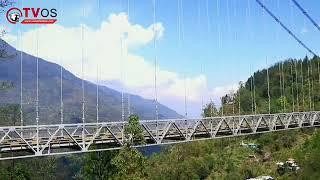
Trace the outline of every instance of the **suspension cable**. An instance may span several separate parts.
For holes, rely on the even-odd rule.
[[[206,0],[206,10],[207,22],[207,26],[208,34],[211,30],[211,26],[209,12],[209,0]],[[199,1],[199,14],[200,12],[200,0]]]
[[[305,109],[305,100],[304,93],[305,95],[304,88],[304,79],[303,66],[303,62],[302,59],[300,64],[301,78],[301,84],[302,98],[302,111],[306,110]]]
[[[230,15],[229,0],[226,0],[227,15],[227,19],[228,33],[231,33],[231,29],[230,16]]]
[[[184,13],[183,4],[183,0],[180,0],[180,8],[181,12],[180,10],[181,15],[181,19],[180,17],[181,23],[180,21],[181,25],[181,32],[182,40],[183,42],[185,38],[185,34],[183,33],[185,33],[184,28]]]
[[[298,101],[296,102],[295,103],[294,87],[294,79],[293,72],[294,60],[292,59],[290,64],[291,76],[292,83],[291,86],[292,86],[291,89],[292,93],[291,91],[292,95],[292,112],[295,112],[295,105],[297,104],[298,107],[299,105],[298,106],[299,102]],[[291,0],[289,0],[290,10],[290,23],[292,27],[294,27],[293,14],[293,6]],[[297,98],[298,98],[298,94],[297,93]],[[297,88],[296,91],[297,92]]]
[[[177,0],[178,5],[177,8],[178,8],[177,11],[177,18],[178,24],[177,22],[178,36],[178,43],[180,44],[178,44],[180,48],[181,36],[181,23],[180,10],[181,12],[180,7],[180,0]]]
[[[36,54],[36,117],[37,133],[37,140],[36,138],[37,144],[37,152],[39,152],[39,29],[37,29],[36,32],[36,49],[37,47]]]
[[[254,102],[253,87],[253,76],[252,74],[250,80],[251,78],[251,84],[250,88],[251,94],[251,104],[252,114],[254,114]],[[253,72],[251,71],[250,71],[251,73]]]
[[[267,70],[266,68],[267,76],[267,84],[268,98],[268,111],[270,115],[271,113],[271,103],[270,88],[270,84],[269,71],[268,58],[266,58]]]
[[[210,110],[211,114],[210,112],[211,116],[209,117],[213,117],[214,115],[214,106],[211,96],[210,98],[210,104],[211,102]]]
[[[305,15],[316,28],[320,31],[320,27],[317,23],[308,13],[296,0],[291,0],[301,12]]]
[[[317,64],[318,78],[318,85],[320,85],[320,65],[318,57],[317,60]]]
[[[23,50],[22,33],[22,27],[20,23],[19,28],[19,34],[20,50],[20,123],[21,127],[24,126],[23,109]],[[21,8],[23,5],[23,1],[21,1]],[[21,129],[21,134],[23,137],[22,127]]]
[[[219,19],[217,22],[218,39],[218,46],[220,49],[222,45],[221,38],[221,29]],[[220,5],[219,1],[221,0],[216,0],[216,6],[217,10],[216,8],[217,15],[217,19],[221,18],[220,17]]]
[[[96,79],[96,122],[99,123],[99,117],[100,119],[99,114],[99,67],[97,64],[97,68],[96,72],[97,70]]]
[[[82,122],[85,123],[85,100],[84,93],[85,95],[84,88],[84,46],[83,48],[84,44],[84,29],[83,24],[81,28],[82,42],[82,63],[81,61],[82,67],[81,66],[82,71],[81,69],[82,73]]]
[[[154,45],[154,89],[155,95],[154,93],[155,105],[155,118],[157,121],[159,117],[158,102],[158,97],[157,80],[157,62],[158,64],[157,55],[157,34],[155,26],[156,24],[156,10],[157,4],[156,0],[153,0],[153,29],[154,37],[153,41]]]
[[[97,63],[96,70],[96,122],[99,123],[99,117],[100,119],[99,114],[99,63]],[[100,0],[98,0],[98,10],[99,22],[101,22],[101,15],[100,10],[101,12],[100,6],[101,8],[100,4]]]
[[[249,38],[251,41],[251,39],[253,35],[252,36],[253,33],[251,29],[251,22],[250,24],[251,20],[250,22],[251,12],[251,5],[250,0],[247,0],[247,25]]]
[[[179,46],[181,49],[183,38],[184,40],[183,19],[183,7],[182,0],[178,0],[178,26],[179,42]],[[186,79],[186,75],[184,75],[184,105],[186,121],[187,121],[188,112],[187,101],[187,94]],[[186,124],[187,127],[187,122],[185,122]]]
[[[255,116],[257,114],[257,110],[256,95],[256,91],[255,78],[255,74],[253,71],[253,86],[254,90],[253,88],[254,102],[254,108]]]
[[[290,65],[291,80],[291,87],[292,101],[292,112],[295,112],[295,103],[294,88],[294,82],[293,71],[293,67],[292,63],[293,65],[293,60],[291,60]]]
[[[224,116],[224,106],[223,97],[221,97],[221,116]]]
[[[206,10],[207,26],[207,31],[208,35],[210,34],[211,30],[211,26],[209,12],[209,0],[207,0],[206,3]],[[198,27],[199,34],[201,34],[201,29],[202,31],[201,26],[201,0],[198,0],[198,25],[199,29]],[[201,103],[203,111],[204,111],[204,92],[202,90],[201,95]],[[202,62],[201,65],[201,73],[204,74],[204,67]],[[199,47],[199,48],[201,52],[201,47]],[[208,90],[209,89],[206,89],[206,93]],[[206,112],[202,112],[204,113]],[[212,118],[212,115],[211,116]]]
[[[253,86],[254,82],[253,81],[252,68],[252,64],[250,64],[250,75],[251,73],[250,81],[250,85],[251,101],[251,113],[254,114],[254,101]],[[248,33],[249,31],[248,36],[249,36],[248,39],[251,39],[251,34],[252,36],[251,31],[250,21],[251,13],[251,7],[250,0],[247,0],[247,13],[246,11],[247,19],[247,23]]]
[[[64,122],[64,107],[63,90],[63,69],[62,65],[63,63],[62,56],[59,56],[60,62],[60,124],[62,125]],[[62,4],[61,0],[59,0],[59,9],[61,10],[61,14],[63,13],[62,8]],[[62,138],[64,135],[64,133],[62,129],[61,130],[61,133],[60,134]]]
[[[313,69],[312,60],[310,60],[310,68],[311,82],[311,92],[312,102],[311,100],[312,106],[312,111],[314,111],[314,88],[313,73]]]
[[[280,96],[282,100],[281,101],[281,105],[283,109],[282,108],[282,112],[284,112],[283,104],[284,102],[283,95],[282,84],[282,80],[281,65],[281,61],[278,66],[279,75],[279,79],[280,91]]]
[[[120,52],[120,80],[122,84],[121,91],[121,119],[123,123],[125,121],[124,110],[124,83],[123,70],[124,72],[123,67],[123,48],[124,44],[123,39],[124,39],[123,34],[121,31],[120,34],[121,32],[120,37],[120,49],[121,47]]]
[[[284,99],[288,99],[286,97],[286,93],[285,78],[284,67],[284,63],[283,61],[281,67],[282,79],[283,93]],[[284,107],[284,112],[286,112],[286,101],[284,101],[283,106],[284,106],[283,109]]]
[[[84,42],[84,26],[82,23],[81,30],[81,61],[82,85],[82,144],[84,149],[85,147],[85,115],[85,91],[84,74]],[[83,19],[85,16],[85,7],[83,10]]]
[[[317,64],[318,78],[318,82],[320,85],[320,63],[318,59],[317,60]]]
[[[296,97],[297,111],[300,112],[300,107],[299,96],[299,92],[298,77],[297,64],[297,60],[295,60],[294,63],[295,75],[296,89]]]
[[[63,94],[63,69],[62,65],[63,61],[62,60],[62,56],[60,56],[60,123],[63,124],[64,122],[64,109]],[[60,8],[62,12],[62,9],[61,0],[59,0],[59,10]],[[61,135],[63,136],[63,131],[61,131]]]
[[[290,35],[302,46],[309,52],[315,56],[317,56],[317,54],[313,51],[304,43],[285,25],[280,21],[280,19],[273,14],[260,0],[256,0],[257,3],[272,17],[286,32]]]
[[[238,97],[238,103],[239,115],[239,119],[241,115],[241,93],[242,83],[240,80],[239,84]]]
[[[188,111],[187,96],[187,81],[186,83],[187,79],[186,81],[186,76],[184,76],[184,98],[185,112],[185,116],[187,119],[188,115]]]
[[[236,2],[238,1],[233,1],[235,2],[233,10],[233,14],[234,18],[237,18],[237,13]],[[234,32],[233,37],[233,41],[236,42],[237,40],[237,31],[232,31]],[[236,100],[235,96],[236,98],[236,94],[234,91],[233,102],[233,107],[234,109],[236,104]],[[240,98],[240,87],[239,89],[239,100]],[[240,105],[239,107],[239,117],[240,115]],[[234,114],[235,116],[235,111]]]
[[[311,97],[311,85],[310,70],[310,66],[309,62],[307,62],[308,70],[308,80],[309,94],[309,110],[310,112],[312,108]]]
[[[129,92],[127,94],[127,101],[128,105],[127,103],[128,109],[128,118],[131,114],[131,96]],[[130,0],[127,0],[127,10],[128,22],[130,22]],[[126,60],[128,63],[128,57],[129,59],[128,55],[129,56],[128,52],[129,48],[128,50],[128,44],[126,44],[127,49],[126,50]]]

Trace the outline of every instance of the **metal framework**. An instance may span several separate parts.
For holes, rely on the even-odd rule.
[[[125,139],[123,131],[128,122],[101,122],[99,123],[92,123],[45,125],[0,127],[0,160],[25,158],[54,155],[101,151],[119,149],[121,148]],[[314,111],[312,112],[301,112],[274,114],[233,116],[190,119],[144,120],[140,122],[146,141],[146,146],[180,143],[201,140],[230,137],[293,129],[309,127],[316,127],[320,125],[320,112]],[[82,132],[85,132],[83,137]]]

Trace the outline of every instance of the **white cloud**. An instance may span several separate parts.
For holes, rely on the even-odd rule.
[[[237,91],[239,86],[238,84],[233,84],[229,85],[223,86],[213,88],[210,92],[209,95],[209,96],[215,98],[212,100],[216,103],[214,104],[220,105],[221,103],[221,102],[220,98],[225,95],[228,94],[233,93]]]
[[[108,86],[113,82],[118,85],[118,90],[121,86],[127,91],[141,95],[147,98],[154,98],[154,67],[153,60],[148,60],[143,57],[136,54],[132,53],[132,49],[136,49],[151,44],[155,36],[159,41],[164,35],[165,28],[162,23],[151,24],[149,27],[144,27],[138,24],[133,24],[128,21],[126,14],[111,14],[106,21],[102,22],[101,26],[97,29],[82,25],[75,27],[64,27],[59,24],[43,26],[29,31],[22,34],[22,50],[28,53],[62,65],[67,69],[81,78],[82,44],[84,51],[84,55],[85,79],[95,81],[98,68],[99,74],[99,79],[104,85]],[[185,85],[187,92],[187,101],[191,104],[199,104],[202,98],[206,98],[210,95],[217,96],[221,96],[229,91],[232,87],[219,87],[214,89],[208,93],[207,80],[206,76],[201,74],[196,76],[183,78],[183,76],[175,72],[167,71],[158,66],[157,71],[157,76],[158,94],[160,102],[176,109],[181,113],[183,112],[181,107],[184,107],[184,99]],[[11,44],[16,47],[17,37],[9,34],[5,39]],[[123,81],[121,81],[121,69],[123,72]],[[39,44],[36,50],[37,35]],[[84,41],[82,41],[82,31],[83,33]],[[198,111],[194,112],[200,112],[201,103]]]

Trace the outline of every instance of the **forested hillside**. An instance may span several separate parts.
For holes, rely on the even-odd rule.
[[[239,114],[239,106],[241,114],[253,114],[255,113],[260,114],[269,113],[269,96],[270,98],[270,112],[273,113],[307,111],[320,110],[320,70],[319,68],[320,58],[314,57],[310,59],[306,57],[303,59],[289,59],[275,64],[267,69],[260,70],[256,72],[245,82],[239,82],[239,90],[233,94],[228,94],[223,97],[223,107],[219,111],[220,115],[222,112],[226,115]],[[269,82],[269,89],[268,86],[268,80]]]

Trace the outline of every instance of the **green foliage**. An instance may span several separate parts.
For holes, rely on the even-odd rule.
[[[130,115],[128,123],[125,127],[124,132],[125,136],[127,140],[124,146],[119,152],[112,160],[112,164],[116,167],[117,171],[116,174],[115,179],[143,179],[146,175],[145,170],[146,158],[136,149],[130,146],[134,145],[138,145],[145,144],[145,140],[142,127],[139,123],[139,117],[136,115]]]
[[[218,111],[214,103],[212,102],[208,104],[203,108],[203,111],[202,116],[205,117],[211,117],[218,116]]]
[[[13,82],[7,81],[3,81],[1,82],[0,80],[0,91],[3,91],[8,90],[14,88]]]
[[[126,142],[126,146],[139,145],[145,144],[145,140],[142,127],[139,122],[139,117],[136,115],[130,115],[129,118],[128,124],[125,126],[124,133],[127,140]]]
[[[127,124],[124,129],[124,133],[127,140],[125,143],[123,148],[117,152],[112,151],[104,152],[93,153],[86,155],[82,163],[82,166],[79,178],[88,179],[142,179],[146,177],[145,168],[146,158],[136,149],[130,146],[144,144],[145,142],[142,126],[139,123],[139,117],[135,115],[131,115]]]
[[[304,142],[300,149],[296,151],[296,155],[300,162],[301,162],[302,170],[299,174],[298,178],[301,179],[320,179],[320,170],[319,172],[320,166],[320,158],[319,154],[320,150],[320,131],[317,131],[311,138]]]
[[[115,179],[130,179],[135,180],[144,179],[146,178],[146,174],[145,169],[146,159],[137,149],[129,147],[130,146],[124,146],[119,152],[112,160],[112,164],[116,167],[116,170]]]
[[[278,63],[268,68],[269,76],[271,113],[276,113],[296,111],[301,111],[320,110],[320,82],[319,69],[320,57],[315,57],[311,58],[305,57],[303,60],[291,59]],[[268,89],[267,70],[265,69],[256,72],[244,83],[240,83],[238,92],[228,94],[223,97],[223,109],[225,115],[232,115],[239,112],[239,102],[240,104],[240,110],[241,114],[260,113],[269,113],[269,109],[268,102],[269,104]],[[252,85],[253,79],[254,77],[254,84]],[[221,108],[220,113],[221,115]]]
[[[85,155],[82,164],[81,174],[80,177],[84,179],[92,179],[101,180],[110,179],[115,174],[116,170],[116,166],[111,162],[114,157],[116,153],[112,151],[109,151],[105,152],[100,152],[92,153]]]
[[[3,125],[9,126],[13,126],[18,125],[18,121],[20,120],[20,105],[10,104],[11,105],[1,106],[0,107],[0,123]]]

